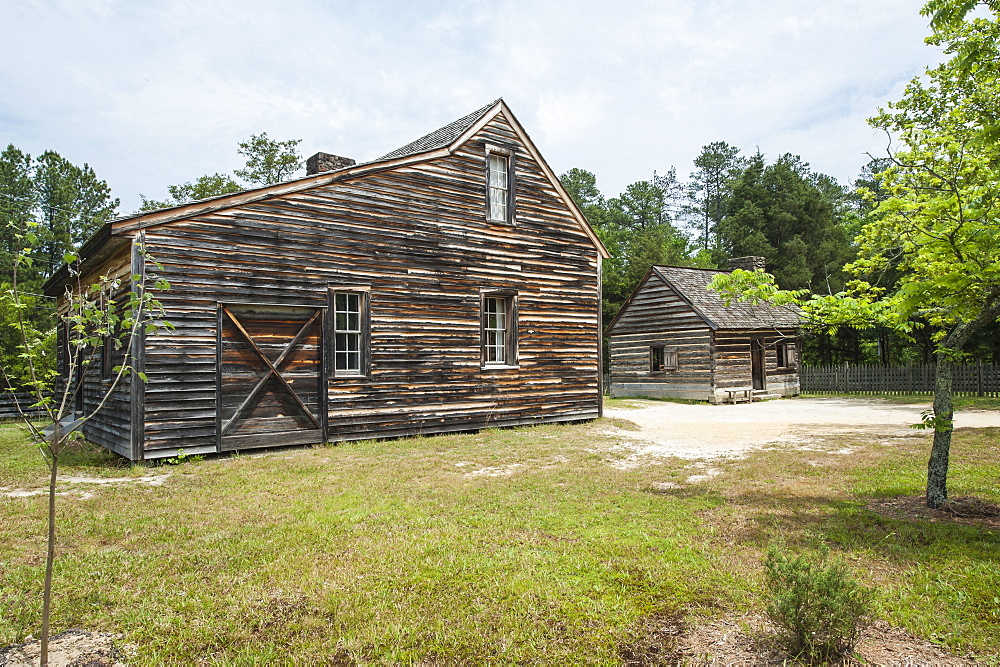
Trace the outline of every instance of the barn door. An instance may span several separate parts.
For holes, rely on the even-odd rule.
[[[754,390],[762,390],[766,388],[765,359],[765,342],[763,339],[755,338],[751,340],[751,364],[752,386]]]
[[[323,442],[326,436],[324,377],[322,358],[323,308],[237,305],[220,305],[218,327],[219,349],[217,432],[220,451],[258,447]]]

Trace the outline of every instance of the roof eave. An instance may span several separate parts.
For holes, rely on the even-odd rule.
[[[77,254],[81,266],[88,265],[93,257],[107,254],[118,248],[108,248],[108,242],[114,235],[111,223],[105,223],[80,249]],[[69,266],[64,263],[42,284],[42,293],[48,296],[57,296],[69,278]]]
[[[529,136],[506,104],[501,98],[483,112],[480,118],[454,140],[446,146],[387,160],[377,160],[340,169],[304,177],[291,181],[260,187],[210,199],[198,201],[118,219],[110,222],[110,233],[117,235],[216,211],[235,206],[258,202],[273,197],[297,192],[351,178],[424,161],[452,154],[478,132],[502,110],[515,132],[535,159],[586,235],[594,245],[601,257],[609,260],[610,254],[583,214],[539,152]],[[85,248],[96,241],[96,236],[87,241]]]
[[[449,154],[448,149],[437,149],[428,152],[380,162],[376,161],[352,166],[330,172],[325,172],[290,181],[262,187],[216,198],[172,207],[117,220],[111,223],[115,232],[131,231],[207,213],[238,205],[253,203],[273,197],[297,192],[343,180],[421,161]]]

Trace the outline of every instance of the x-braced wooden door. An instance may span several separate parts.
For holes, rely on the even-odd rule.
[[[323,330],[324,308],[288,307],[269,305],[220,305],[218,326],[217,435],[220,451],[283,445],[318,443],[326,440],[325,397],[325,379],[323,359]]]

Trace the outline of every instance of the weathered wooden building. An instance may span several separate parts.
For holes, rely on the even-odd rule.
[[[500,100],[367,164],[321,153],[309,160],[305,178],[114,220],[82,248],[84,283],[114,275],[140,274],[154,257],[171,288],[157,295],[173,328],[138,336],[130,347],[136,366],[149,381],[128,381],[85,428],[86,437],[133,460],[233,450],[256,447],[387,437],[594,418],[600,415],[600,266],[605,250],[506,103]],[[114,360],[103,360],[104,372],[85,376],[80,410],[94,407]],[[65,267],[46,283],[47,294],[60,295],[70,279]]]
[[[717,293],[706,287],[720,271],[655,265],[650,269],[609,327],[611,393],[613,397],[643,396],[684,398],[722,402],[798,394],[798,314],[786,308],[738,303],[726,306]]]

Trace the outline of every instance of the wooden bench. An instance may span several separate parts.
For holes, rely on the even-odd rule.
[[[753,402],[753,391],[752,387],[738,387],[736,388],[731,388],[725,389],[727,396],[727,401],[731,404],[735,404],[739,401],[744,400],[748,402]]]

